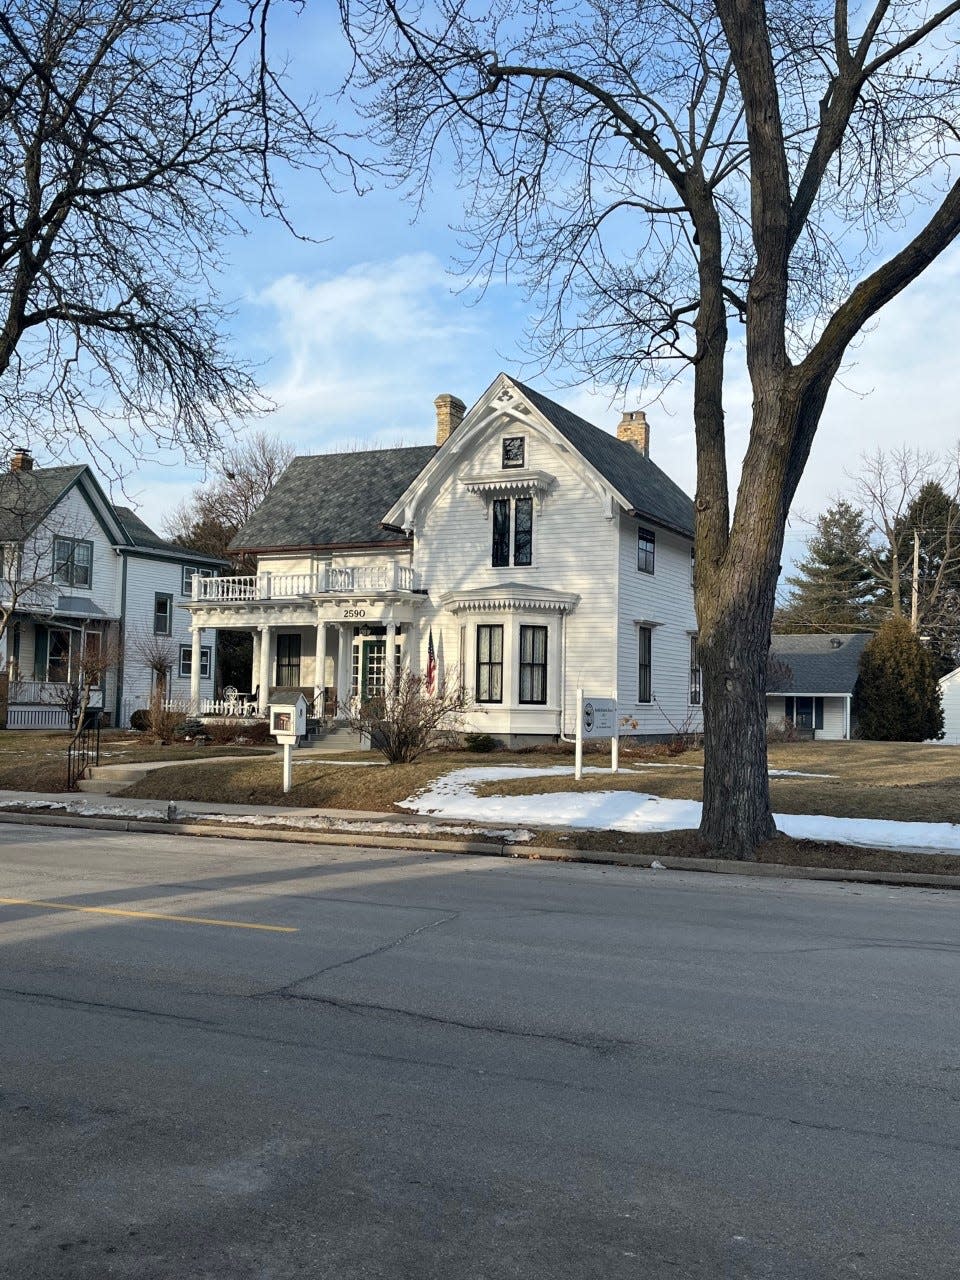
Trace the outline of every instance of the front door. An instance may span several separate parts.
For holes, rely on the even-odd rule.
[[[372,637],[362,639],[360,674],[360,695],[362,702],[382,695],[385,689],[385,667],[386,645],[384,637]]]

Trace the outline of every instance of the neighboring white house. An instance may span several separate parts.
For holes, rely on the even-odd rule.
[[[847,634],[776,634],[772,636],[767,686],[767,717],[770,724],[788,724],[817,739],[843,740],[851,738],[856,729],[853,701],[859,670],[860,657],[866,644],[872,637],[871,633]]]
[[[939,741],[943,744],[960,744],[960,667],[943,676],[939,681],[944,719],[944,736]]]
[[[172,692],[188,692],[191,686],[192,638],[177,605],[190,593],[192,573],[218,574],[226,562],[197,554],[160,539],[130,510],[113,506],[87,465],[36,469],[26,450],[16,451],[9,470],[0,477],[0,541],[4,550],[0,602],[9,619],[0,644],[0,664],[10,677],[7,727],[60,727],[70,722],[64,707],[66,691],[77,683],[85,655],[110,654],[97,687],[91,691],[91,704],[103,711],[103,722],[128,725],[130,712],[148,701],[153,675],[142,651],[162,644],[170,651]],[[199,635],[201,655],[200,695],[213,696],[215,634]]]
[[[254,658],[250,691],[263,713],[275,687],[302,687],[323,715],[342,713],[352,697],[377,694],[401,667],[463,685],[471,704],[466,726],[514,742],[573,734],[577,686],[596,696],[617,696],[625,732],[659,737],[702,724],[692,584],[693,503],[648,457],[648,429],[643,413],[625,413],[615,438],[503,373],[469,411],[452,395],[437,397],[437,445],[296,458],[232,545],[259,558],[256,575],[195,580],[189,608],[193,630],[236,628],[254,632]]]

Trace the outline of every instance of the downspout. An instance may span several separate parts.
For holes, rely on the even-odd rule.
[[[128,558],[122,551],[118,551],[122,561],[121,584],[120,619],[118,630],[118,650],[114,723],[116,728],[121,728],[121,717],[124,669],[126,608],[127,590],[127,576]]]
[[[567,613],[565,608],[561,613],[560,646],[560,727],[559,740],[568,743],[575,743],[576,739],[565,735],[565,706],[566,672],[565,668],[566,642],[565,637]]]

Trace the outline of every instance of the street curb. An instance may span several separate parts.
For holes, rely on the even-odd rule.
[[[960,889],[960,875],[941,875],[910,872],[881,872],[745,862],[721,859],[685,858],[514,844],[499,841],[384,835],[374,833],[328,832],[282,828],[251,827],[191,822],[174,822],[33,812],[1,811],[0,824],[48,826],[137,833],[270,842],[344,846],[374,851],[385,848],[402,850],[486,855],[520,860],[577,863],[650,869],[656,864],[658,869],[736,875],[761,878],[808,880],[941,889]]]

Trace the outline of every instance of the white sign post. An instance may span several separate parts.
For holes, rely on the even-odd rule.
[[[616,698],[599,698],[586,695],[581,687],[576,692],[576,708],[577,724],[575,746],[575,779],[582,778],[583,744],[584,739],[609,738],[611,743],[611,772],[616,773],[618,769],[619,726]]]

